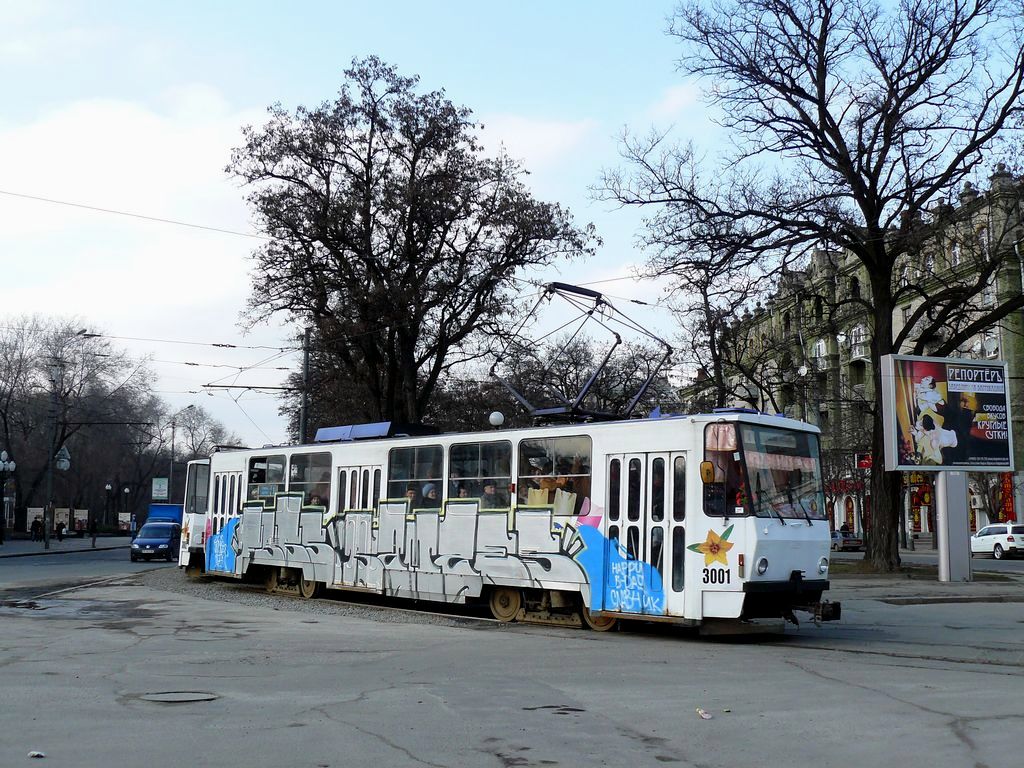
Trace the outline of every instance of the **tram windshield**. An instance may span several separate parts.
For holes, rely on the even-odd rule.
[[[207,508],[210,467],[208,463],[192,463],[188,465],[185,494],[184,514],[203,514],[207,513]]]
[[[704,508],[706,514],[716,516],[738,516],[752,514],[761,517],[814,520],[825,518],[818,439],[815,434],[764,426],[721,422],[708,425],[705,432],[705,459],[713,466],[714,480],[704,485]]]
[[[775,517],[819,520],[825,518],[818,437],[809,433],[740,423],[739,428],[742,441],[742,454],[746,470],[745,479],[750,490],[749,500],[753,513],[759,517]]]

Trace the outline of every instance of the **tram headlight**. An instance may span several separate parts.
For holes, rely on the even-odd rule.
[[[828,571],[828,561],[827,557],[823,557],[819,560],[818,567],[819,573],[824,574]]]
[[[768,568],[768,562],[767,558],[761,557],[757,563],[756,568],[758,575],[764,575]]]

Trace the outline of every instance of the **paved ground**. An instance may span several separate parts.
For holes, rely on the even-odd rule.
[[[39,574],[25,561],[82,559],[82,567],[131,569],[124,552],[119,564],[103,562],[101,553],[6,560],[25,566],[24,581],[14,569],[1,571],[0,594],[18,598],[0,606],[0,685],[3,691],[0,766],[19,765],[33,748],[48,753],[46,765],[82,767],[118,765],[320,766],[776,766],[1018,766],[1024,713],[1024,602],[1024,582],[1018,579],[957,585],[884,578],[836,579],[833,597],[844,600],[844,620],[837,625],[805,625],[780,637],[717,642],[650,625],[607,634],[533,626],[501,625],[467,616],[443,616],[334,601],[303,602],[221,582],[188,583],[177,569],[152,565],[106,583],[31,601]],[[55,572],[50,586],[67,583],[68,572]],[[703,721],[698,706],[713,716]]]
[[[988,572],[1024,575],[1024,558],[1006,558],[998,561],[987,555],[977,555],[971,559],[972,568],[975,573],[983,573]],[[905,565],[926,565],[937,566],[938,560],[938,551],[927,549],[912,550],[900,550],[901,562]],[[833,552],[831,556],[836,560],[849,561],[860,560],[864,558],[864,552]]]

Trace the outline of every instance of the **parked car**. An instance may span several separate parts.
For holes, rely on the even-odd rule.
[[[833,531],[832,536],[831,549],[835,551],[860,551],[864,550],[864,542],[863,538],[847,531]]]
[[[131,544],[131,560],[160,558],[170,561],[177,557],[180,543],[180,525],[170,522],[147,522],[140,530]]]
[[[990,554],[996,559],[1001,559],[1006,556],[1024,555],[1024,524],[1010,523],[999,523],[984,527],[971,537],[971,552],[972,556],[979,554]]]

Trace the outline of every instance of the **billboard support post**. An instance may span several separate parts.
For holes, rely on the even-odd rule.
[[[947,471],[936,473],[936,486],[935,493],[938,554],[938,581],[943,582],[968,582],[972,580],[972,571],[969,547],[963,546],[970,538],[968,511],[968,490],[967,473],[963,471]]]

